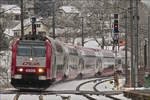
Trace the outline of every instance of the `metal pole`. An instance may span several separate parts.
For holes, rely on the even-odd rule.
[[[131,44],[131,69],[130,78],[131,82],[130,80],[132,88],[134,85],[134,80],[133,82],[134,78],[134,69],[133,65],[134,67],[133,58],[134,60],[133,55],[133,0],[130,0],[130,30]]]
[[[81,16],[82,24],[82,48],[84,45],[84,33],[83,29],[84,25],[83,27],[84,22],[84,18],[82,17]]]
[[[35,2],[37,1],[33,0],[33,16],[35,16],[35,9],[36,11],[35,4],[36,6]]]
[[[102,49],[104,49],[105,42],[104,39],[104,16],[103,18],[104,13],[102,11]]]
[[[146,70],[147,67],[147,42],[145,39],[144,52],[144,66]],[[149,46],[148,47],[148,60],[149,58]],[[150,62],[148,62],[148,66],[149,66]],[[148,37],[150,40],[149,36]],[[149,44],[148,42],[148,46]],[[148,21],[148,23],[149,23],[149,22]],[[149,27],[149,26],[148,25],[148,27]],[[149,39],[148,41],[149,42]]]
[[[23,4],[23,0],[21,0],[21,39],[23,39],[24,35],[24,15]]]
[[[147,63],[148,61],[148,66],[145,67],[150,67],[150,16],[148,16],[148,59]]]
[[[56,38],[55,33],[55,0],[53,0],[52,5],[53,3],[53,39],[55,39]]]
[[[138,43],[139,45],[138,40],[138,18],[139,20],[138,16],[139,18],[138,13],[138,0],[136,0],[136,6],[135,19],[135,44],[136,42],[135,51],[135,69],[134,67],[135,73],[135,83],[134,90],[138,85]]]
[[[128,68],[128,64],[127,59],[128,61],[127,56],[128,58],[127,51],[127,47],[128,49],[127,44],[128,44],[127,41],[128,35],[127,34],[128,30],[127,19],[127,11],[125,11],[125,73],[126,83],[127,85],[127,81],[128,77],[127,79],[128,73],[127,74]]]

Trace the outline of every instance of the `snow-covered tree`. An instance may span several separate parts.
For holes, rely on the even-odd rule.
[[[9,45],[8,46],[8,41],[3,32],[4,32],[4,29],[0,23],[0,51],[3,50],[7,49]]]

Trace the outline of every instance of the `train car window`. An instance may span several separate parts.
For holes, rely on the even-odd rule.
[[[114,59],[112,58],[103,58],[103,62],[114,62]]]
[[[120,64],[122,63],[121,60],[122,59],[117,59],[116,58],[115,63]]]
[[[108,65],[109,68],[113,69],[114,67],[114,65]]]
[[[63,51],[62,46],[60,44],[56,43],[55,42],[57,52],[62,53]]]
[[[31,47],[27,46],[18,46],[18,48],[17,55],[20,56],[31,56]]]
[[[45,57],[46,52],[46,48],[42,46],[33,46],[32,49],[32,56],[37,57]]]
[[[95,57],[95,53],[92,51],[84,51],[85,55],[85,56],[90,57]]]
[[[121,59],[118,59],[118,64],[121,64]]]
[[[102,52],[103,56],[104,57],[114,57],[113,53],[104,51]]]
[[[61,65],[57,65],[57,70],[62,70],[63,68],[63,66]]]
[[[69,54],[74,55],[78,55],[78,54],[77,50],[73,48],[69,48],[68,51],[69,49]]]

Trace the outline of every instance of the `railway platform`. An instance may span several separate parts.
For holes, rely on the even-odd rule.
[[[123,92],[125,97],[130,98],[133,100],[150,100],[150,89],[147,90],[147,89],[143,90],[135,90],[125,91]]]

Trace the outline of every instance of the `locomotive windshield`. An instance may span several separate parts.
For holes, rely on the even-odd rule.
[[[45,47],[41,46],[23,46],[19,45],[18,48],[18,56],[26,56],[39,57],[45,57],[46,49]]]
[[[41,46],[34,46],[36,47],[32,47],[32,56],[37,57],[45,57],[46,52],[46,48]]]
[[[21,56],[31,56],[31,47],[27,46],[18,46],[18,54],[16,55]]]
[[[25,56],[38,57],[45,57],[46,53],[46,46],[42,45],[34,44],[19,44],[18,46],[18,50],[17,55],[20,56]]]

